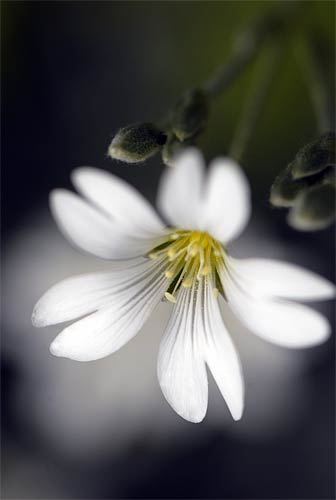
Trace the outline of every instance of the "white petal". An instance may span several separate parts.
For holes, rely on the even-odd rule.
[[[162,269],[158,267],[155,272],[151,272],[145,279],[138,280],[119,291],[110,305],[80,320],[63,330],[53,342],[50,347],[51,353],[57,356],[65,357],[79,361],[89,361],[98,359],[108,356],[120,348],[136,335],[162,297],[167,285],[167,281],[163,274]]]
[[[312,272],[298,266],[288,263],[273,260],[263,259],[247,259],[241,260],[230,258],[230,262],[233,272],[237,275],[237,279],[241,280],[248,292],[252,295],[256,294],[262,296],[276,296],[305,301],[312,300],[324,300],[333,298],[335,295],[335,286],[330,282],[324,278]]]
[[[204,172],[204,165],[202,156],[196,148],[186,148],[176,159],[173,167],[167,168],[161,180],[159,188],[157,204],[162,213],[173,226],[188,229],[197,229],[199,221],[199,214],[201,199],[201,194]]]
[[[66,237],[80,248],[99,257],[109,259],[124,259],[138,256],[147,252],[152,248],[159,244],[161,240],[157,238],[139,239],[141,238],[133,238],[121,232],[118,226],[108,217],[86,202],[76,195],[66,190],[56,190],[51,193],[50,200],[51,210],[60,230],[63,232]]]
[[[244,404],[244,384],[240,361],[232,341],[223,322],[219,308],[218,301],[214,295],[212,286],[205,285],[204,293],[205,297],[204,306],[201,312],[203,317],[201,322],[196,323],[204,329],[199,334],[204,336],[204,343],[205,347],[204,351],[205,359],[222,394],[234,419],[239,420],[242,416]]]
[[[115,296],[131,283],[142,277],[146,277],[153,267],[153,263],[142,258],[131,261],[126,261],[117,266],[114,263],[114,271],[110,272],[92,273],[68,278],[53,286],[40,298],[34,309],[32,317],[32,323],[37,327],[42,327],[63,322],[72,320],[91,313],[111,303]]]
[[[72,179],[77,189],[92,202],[114,219],[120,223],[121,227],[127,228],[129,232],[140,237],[151,237],[159,235],[164,229],[163,224],[148,201],[134,188],[126,182],[119,178],[105,171],[90,167],[83,167],[75,170],[72,174]]]
[[[326,341],[330,335],[330,326],[326,318],[311,308],[298,304],[272,300],[268,300],[250,296],[239,288],[239,284],[234,284],[228,276],[223,277],[223,273],[221,279],[230,306],[239,319],[254,333],[264,339],[274,343],[285,347],[298,348],[314,346]]]
[[[195,288],[184,288],[180,290],[177,302],[166,329],[165,335],[160,346],[158,362],[158,379],[165,398],[175,411],[186,420],[196,423],[202,421],[207,411],[208,389],[206,371],[198,340],[195,336],[196,331],[194,327],[195,317]]]
[[[211,164],[206,187],[201,216],[201,228],[207,231],[218,240],[224,243],[227,243],[238,236],[247,224],[251,212],[250,193],[248,182],[241,168],[232,160],[228,158],[217,158]]]

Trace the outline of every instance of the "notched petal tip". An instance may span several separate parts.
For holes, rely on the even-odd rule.
[[[47,310],[45,306],[44,298],[44,294],[38,301],[34,307],[31,317],[31,322],[34,327],[41,328],[51,325],[53,323],[50,319],[50,317]]]
[[[226,244],[230,241],[238,237],[245,227],[249,219],[251,212],[251,195],[248,180],[245,174],[239,165],[232,158],[220,157],[213,160],[209,166],[209,172],[205,189],[203,204],[203,208],[201,212],[201,227],[206,230],[222,243]]]
[[[59,213],[63,208],[63,203],[73,196],[76,196],[70,191],[62,188],[59,188],[52,190],[49,195],[49,206],[52,214],[57,220],[57,217]]]
[[[65,357],[62,351],[61,345],[59,341],[56,338],[51,344],[49,350],[51,354],[57,357]]]
[[[65,343],[61,341],[57,336],[54,341],[51,344],[49,348],[50,353],[54,356],[69,359],[73,361],[81,361],[83,362],[88,360],[87,358],[83,359],[79,356],[77,357],[71,350],[67,349]]]
[[[37,303],[33,310],[31,317],[31,322],[34,327],[40,328],[48,325],[45,320],[45,319],[41,313],[39,306],[39,304]]]
[[[241,420],[244,412],[245,400],[245,387],[243,375],[240,370],[241,376],[240,383],[234,389],[232,385],[232,392],[226,395],[222,394],[226,403],[230,414],[233,420],[237,422]]]
[[[182,418],[187,421],[193,423],[199,423],[203,421],[206,415],[207,411],[207,399],[205,404],[191,404],[193,405],[184,404],[180,397],[177,398],[175,393],[171,393],[171,388],[165,386],[165,385],[159,377],[160,386],[165,399],[173,410],[177,414]]]
[[[318,286],[316,283],[316,294],[313,299],[315,301],[327,300],[331,300],[335,299],[336,295],[336,285],[330,281],[325,278],[315,275],[317,276],[315,277],[319,279],[318,284]]]
[[[171,407],[177,415],[178,415],[184,420],[194,424],[201,423],[204,419],[206,415],[207,409],[200,411],[197,410],[193,411],[185,411],[187,412],[182,411],[175,406],[172,401],[168,399],[166,395],[164,394],[165,398]]]
[[[234,408],[229,408],[231,415],[234,421],[238,422],[242,418],[244,410],[244,403],[242,402],[243,403],[236,406],[238,407]]]
[[[66,195],[70,193],[69,191],[63,188],[56,188],[51,191],[49,195],[49,199],[50,203],[54,203],[56,201],[62,196]]]
[[[178,415],[180,416],[185,420],[191,423],[196,424],[202,423],[205,417],[205,414],[200,416],[196,415],[190,415],[186,416],[182,415]]]
[[[321,315],[321,317],[324,321],[325,325],[324,324],[324,328],[323,332],[321,328],[321,330],[315,337],[314,341],[307,347],[312,347],[320,345],[328,341],[331,336],[332,330],[331,326],[329,322],[325,317]]]
[[[204,158],[201,152],[197,147],[193,146],[185,146],[176,152],[173,156],[170,161],[170,167],[175,167],[180,169],[186,169],[190,175],[189,182],[195,172],[196,175],[196,170],[201,169],[203,174],[205,167],[205,163]],[[167,173],[172,173],[169,169]]]
[[[80,345],[75,345],[73,342],[69,343],[67,338],[62,334],[68,329],[64,329],[54,340],[51,344],[49,348],[50,353],[54,356],[68,359],[74,361],[80,362],[84,362],[95,361],[101,358],[103,356],[94,356],[89,350],[85,349]]]
[[[327,300],[331,300],[335,298],[336,296],[336,286],[334,283],[327,281],[326,285],[325,286],[325,292],[324,299]]]
[[[88,166],[79,166],[81,167],[77,167],[71,172],[70,177],[72,182],[75,187],[80,186],[81,186],[82,182],[89,181],[90,179],[90,175],[92,174],[101,173],[105,173],[105,171],[94,167]]]

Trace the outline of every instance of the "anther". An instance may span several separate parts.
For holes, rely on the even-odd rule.
[[[180,236],[178,233],[174,233],[170,235],[170,239],[173,240],[177,240]]]
[[[173,303],[176,303],[176,297],[174,297],[171,293],[167,292],[164,293],[166,294],[164,294],[167,300]]]
[[[189,256],[194,257],[200,252],[200,247],[198,243],[193,242],[190,246],[188,250]]]
[[[185,277],[182,282],[182,286],[185,287],[190,287],[192,284],[194,280],[196,272],[196,268],[197,268],[199,264],[199,260],[200,259],[196,258],[192,261],[189,260],[186,266],[185,271]]]
[[[188,288],[192,286],[192,280],[190,279],[186,279],[182,281],[182,286],[186,288]]]
[[[210,267],[212,266],[204,266],[201,270],[200,274],[203,276],[205,276],[209,274],[210,273],[212,268]]]
[[[167,253],[168,256],[171,260],[176,254],[176,249],[172,248],[170,248]]]

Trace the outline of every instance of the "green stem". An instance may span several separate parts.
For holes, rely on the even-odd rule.
[[[204,89],[210,97],[214,97],[216,96],[233,81],[240,75],[253,59],[257,52],[255,47],[246,43],[238,52],[234,51],[229,62],[223,66],[220,67],[215,73],[204,85]]]
[[[303,70],[306,82],[308,86],[312,104],[315,114],[319,131],[321,134],[332,129],[332,124],[330,99],[323,72],[322,64],[319,60],[312,44],[305,36],[300,42],[296,44],[297,48],[296,52],[297,58]]]
[[[294,2],[290,3],[281,3],[259,18],[257,19],[237,36],[234,41],[232,53],[229,60],[225,65],[220,67],[210,79],[203,86],[204,90],[212,97],[216,96],[237,78],[256,57],[259,53],[261,48],[268,42],[274,42],[289,29],[296,18],[299,12],[302,13],[302,6],[298,3]]]
[[[282,52],[279,47],[272,46],[267,51],[262,69],[256,68],[256,74],[253,80],[244,105],[242,114],[235,132],[230,150],[230,156],[237,161],[240,161],[249,140],[255,128],[259,115],[269,91],[269,89],[274,77],[275,71],[278,67],[279,57]]]
[[[163,119],[156,123],[156,127],[160,129],[168,138],[167,142],[161,147],[165,163],[169,163],[170,151],[175,151],[190,142],[194,143],[196,138],[206,129],[210,99],[215,98],[229,86],[248,66],[258,55],[262,47],[275,44],[281,46],[286,35],[292,29],[297,18],[298,12],[302,13],[306,6],[302,6],[302,2],[276,2],[276,6],[269,9],[267,13],[263,15],[247,27],[235,37],[232,52],[228,62],[219,68],[211,78],[199,87],[191,89],[185,93]],[[259,109],[271,77],[265,74],[262,81],[253,92],[253,97],[249,98],[240,128],[235,137],[231,153],[237,158],[241,157],[242,153],[257,119]]]

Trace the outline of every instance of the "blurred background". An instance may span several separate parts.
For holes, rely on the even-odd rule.
[[[9,499],[132,498],[238,498],[329,499],[335,496],[335,418],[334,337],[324,345],[311,350],[292,351],[265,343],[245,330],[230,316],[232,334],[241,356],[246,383],[246,411],[240,423],[233,422],[214,383],[210,381],[209,411],[203,424],[195,425],[184,421],[166,404],[156,381],[156,360],[159,343],[171,306],[162,303],[140,333],[128,346],[106,359],[84,364],[50,356],[49,345],[62,326],[34,330],[30,322],[32,308],[43,292],[53,284],[70,275],[108,268],[108,263],[80,254],[68,244],[57,230],[48,210],[48,194],[54,187],[70,187],[70,170],[81,165],[99,166],[131,182],[154,204],[157,184],[163,168],[159,155],[139,166],[109,160],[106,155],[109,142],[118,128],[133,122],[160,118],[183,91],[204,81],[230,54],[234,37],[260,15],[279,6],[279,2],[190,2],[61,2],[2,2],[2,10],[2,323],[2,496]],[[241,162],[252,185],[254,210],[250,227],[231,249],[232,255],[280,258],[305,266],[333,280],[334,274],[334,228],[314,233],[300,233],[286,226],[286,212],[270,208],[269,190],[275,176],[292,160],[298,149],[318,135],[305,76],[298,65],[293,44],[288,44],[267,100]],[[214,102],[208,127],[198,142],[208,160],[228,151],[246,92],[258,68],[258,59]],[[322,39],[329,58],[330,88],[334,89],[334,2],[302,2],[294,20],[295,29],[309,29]],[[316,305],[334,324],[333,305],[326,303]]]

